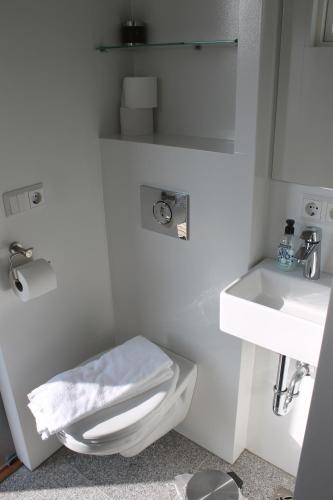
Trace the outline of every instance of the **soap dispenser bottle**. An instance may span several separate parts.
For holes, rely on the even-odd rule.
[[[295,220],[291,219],[286,220],[287,225],[286,225],[284,234],[281,239],[278,249],[277,263],[279,268],[284,271],[290,271],[294,269],[296,264],[296,261],[294,257],[294,228]]]

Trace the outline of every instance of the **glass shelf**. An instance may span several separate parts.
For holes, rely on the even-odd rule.
[[[131,50],[151,48],[169,47],[180,48],[189,47],[193,47],[196,49],[200,49],[203,47],[231,46],[237,46],[238,42],[238,39],[234,39],[232,40],[222,40],[202,41],[176,42],[154,43],[140,44],[131,46],[123,45],[113,45],[107,46],[101,45],[96,47],[96,50],[103,53],[108,52],[115,50]]]

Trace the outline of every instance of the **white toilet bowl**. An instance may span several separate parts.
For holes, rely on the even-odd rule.
[[[108,455],[119,453],[124,456],[129,457],[136,455],[162,436],[181,423],[189,410],[197,376],[197,366],[190,361],[165,349],[163,349],[173,361],[173,377],[167,381],[141,395],[119,404],[99,411],[66,428],[57,434],[58,439],[68,448],[79,453],[95,455]]]

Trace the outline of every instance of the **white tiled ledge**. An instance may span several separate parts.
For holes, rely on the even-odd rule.
[[[150,136],[134,136],[132,137],[117,135],[110,137],[110,139],[134,143],[142,143],[165,146],[206,151],[222,153],[230,155],[234,155],[234,141],[229,139],[223,139],[176,135],[155,134]]]

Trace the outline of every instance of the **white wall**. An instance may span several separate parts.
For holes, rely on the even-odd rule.
[[[305,437],[295,491],[295,500],[311,500],[315,498],[322,500],[330,500],[332,497],[332,452],[333,444],[332,421],[332,390],[333,368],[332,362],[333,340],[332,330],[333,320],[333,297],[331,297],[327,318],[319,363],[309,418]]]
[[[163,0],[132,0],[132,11],[134,16],[146,22],[148,27],[149,40],[153,42],[207,40],[237,38],[239,21],[238,16],[239,0],[206,0],[203,6],[202,0],[182,0],[182,2],[175,0],[169,0],[167,3]]]
[[[251,405],[249,420],[247,448],[254,453],[293,475],[296,475],[311,401],[314,379],[310,377],[306,378],[302,383],[300,396],[297,400],[291,412],[286,417],[278,417],[273,414],[272,406],[273,402],[273,388],[276,382],[276,377],[278,362],[278,354],[271,351],[256,347],[253,378]],[[295,367],[294,361],[290,366],[289,379]]]
[[[115,319],[117,327],[117,341],[141,333],[196,361],[199,367],[198,383],[190,412],[180,430],[195,441],[228,460],[234,461],[245,446],[253,351],[248,344],[246,349],[239,340],[219,331],[219,294],[225,285],[248,269],[251,251],[251,234],[257,131],[261,20],[261,2],[240,1],[240,42],[237,52],[237,69],[235,119],[236,154],[224,154],[106,139],[102,141],[104,191],[110,254],[111,273],[114,290]],[[140,219],[139,189],[141,183],[190,192],[190,240],[186,242],[177,240],[142,229]],[[176,65],[170,79],[175,87],[175,99],[183,73],[178,74],[180,56],[175,54]],[[195,66],[198,76],[208,69],[202,61]],[[155,64],[155,58],[162,58],[164,51],[150,55],[149,64]],[[185,111],[180,107],[179,112],[174,114],[175,123]],[[206,84],[202,91],[210,93],[211,86]],[[205,123],[205,116],[198,113],[198,117]],[[210,57],[208,51],[198,57]],[[219,82],[222,95],[223,77]]]
[[[29,468],[34,468],[60,445],[54,438],[43,443],[36,432],[34,420],[26,406],[28,392],[58,372],[68,368],[112,343],[113,314],[108,264],[98,138],[100,131],[111,134],[117,130],[117,110],[121,75],[129,71],[129,62],[126,56],[96,54],[94,47],[97,43],[114,39],[126,3],[121,0],[112,2],[104,0],[31,0],[1,1],[0,32],[0,109],[0,178],[1,192],[38,182],[44,182],[47,205],[6,219],[0,203],[0,255],[1,273],[0,296],[1,331],[0,384],[15,443],[19,456]],[[7,245],[15,240],[35,247],[35,256],[50,259],[58,277],[58,290],[26,304],[20,303],[8,287],[7,274]]]
[[[223,48],[219,47],[213,48],[209,47],[198,51],[192,48],[180,49],[150,49],[136,52],[134,59],[134,73],[139,76],[148,75],[156,75],[159,79],[159,105],[156,115],[157,132],[164,134],[233,139],[235,134],[235,106],[237,51],[236,47]],[[133,0],[133,15],[147,22],[148,28],[149,40],[155,42],[227,39],[234,39],[238,37],[238,16],[239,2],[227,0],[211,0],[203,2],[199,0],[170,1],[158,0]]]
[[[118,343],[136,334],[142,334],[197,362],[199,370],[197,386],[190,412],[181,431],[195,441],[230,461],[234,460],[242,449],[235,450],[235,439],[241,377],[249,378],[247,362],[241,374],[242,356],[241,341],[219,331],[219,295],[222,288],[246,270],[248,265],[251,180],[251,169],[246,167],[246,156],[203,152],[145,144],[138,144],[114,140],[102,140],[102,149],[105,204],[110,247],[110,258],[117,328],[116,335]],[[184,191],[190,193],[190,241],[181,241],[141,228],[139,189],[141,184],[145,184]],[[232,218],[236,223],[230,224],[230,209],[236,190],[244,193],[233,210]]]
[[[258,86],[258,119],[256,135],[255,178],[253,197],[253,206],[251,240],[251,264],[255,264],[263,257],[267,236],[267,222],[269,203],[270,177],[275,124],[275,112],[278,65],[282,8],[282,1],[277,1],[273,3],[263,3],[263,21],[260,45],[260,76]]]

